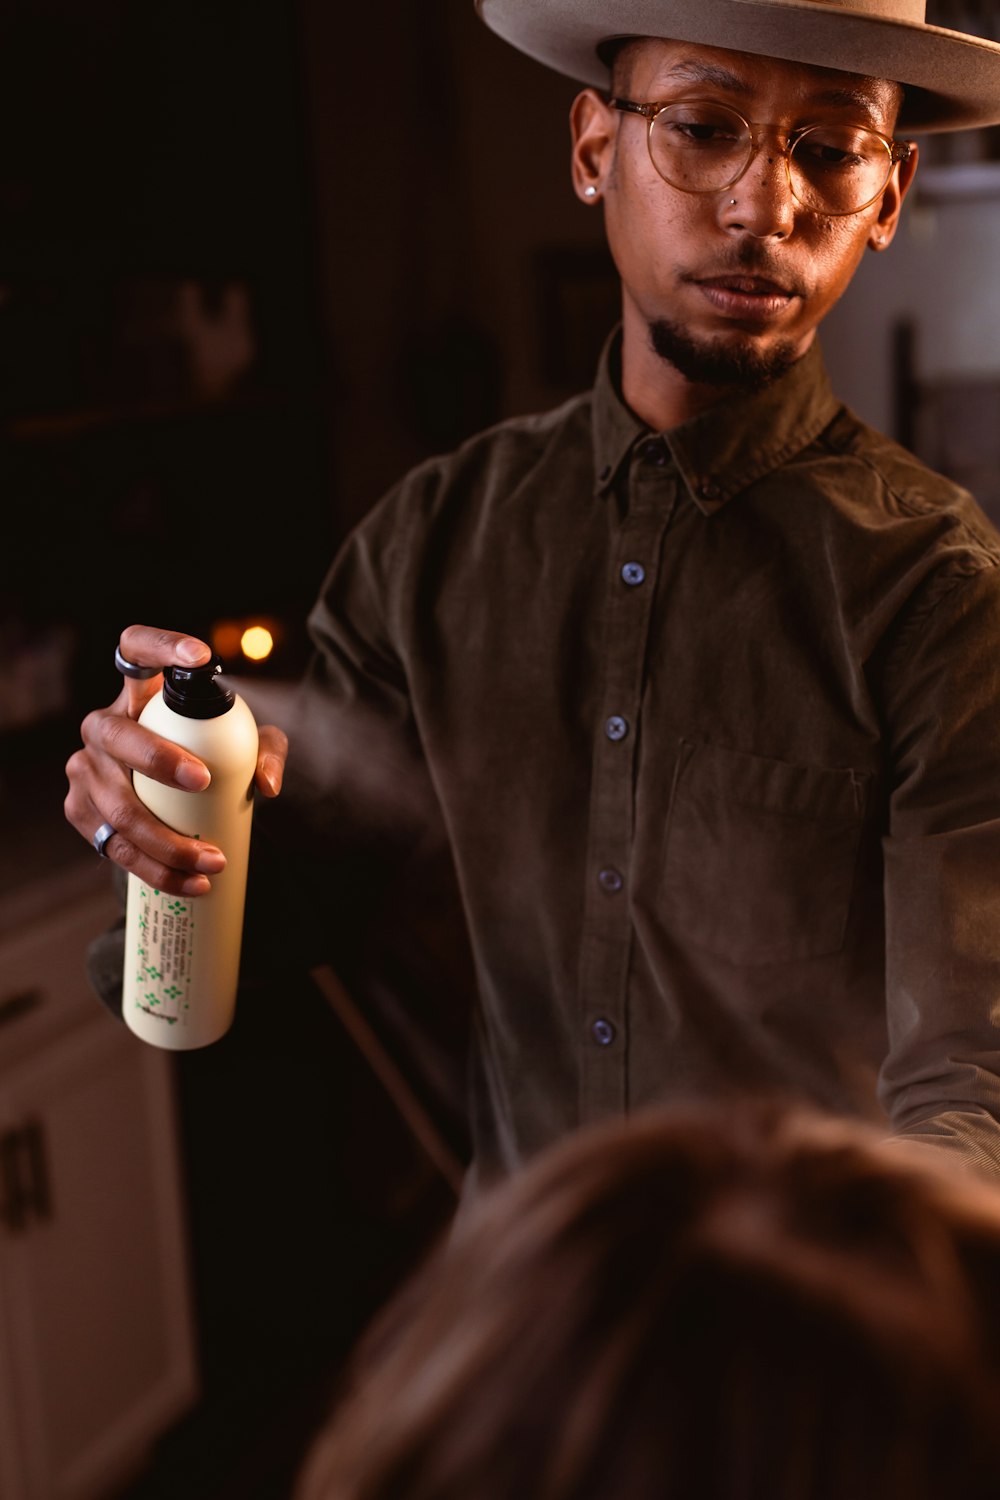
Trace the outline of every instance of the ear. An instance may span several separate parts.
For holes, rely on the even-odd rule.
[[[895,234],[903,202],[912,183],[917,166],[918,146],[915,141],[908,141],[909,156],[895,166],[880,203],[878,217],[872,224],[868,242],[869,248],[878,252],[887,248]]]
[[[596,90],[588,87],[575,98],[570,111],[570,125],[572,144],[571,167],[573,186],[578,197],[586,203],[593,204],[599,201],[609,177],[617,130],[618,117]],[[587,188],[596,190],[588,193]]]

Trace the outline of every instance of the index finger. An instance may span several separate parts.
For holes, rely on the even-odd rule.
[[[119,642],[121,655],[136,666],[159,669],[173,665],[191,666],[204,664],[212,657],[211,647],[196,637],[181,633],[140,625],[130,625],[123,630]]]
[[[211,657],[211,649],[197,638],[180,633],[133,624],[122,632],[116,654],[116,665],[123,675],[126,698],[126,711],[129,717],[137,719],[148,701],[160,688],[163,679],[158,675],[164,667],[176,664],[197,665]]]

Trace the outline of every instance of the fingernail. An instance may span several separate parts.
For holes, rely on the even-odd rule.
[[[192,663],[202,662],[205,652],[204,644],[192,638],[186,638],[178,642],[176,649],[179,656]]]
[[[210,774],[204,765],[191,761],[182,761],[178,766],[175,772],[175,780],[178,785],[189,790],[196,791],[204,790],[210,784],[211,778]]]
[[[191,896],[199,896],[207,894],[211,888],[210,883],[204,875],[193,875],[184,879],[181,884],[181,890],[183,894]]]
[[[225,868],[226,862],[225,856],[220,849],[213,847],[206,847],[200,850],[195,861],[195,869],[206,874],[218,874]]]
[[[271,795],[277,795],[281,788],[283,768],[279,760],[272,756],[266,756],[262,764],[263,777]]]

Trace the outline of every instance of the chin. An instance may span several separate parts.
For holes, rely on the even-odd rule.
[[[731,335],[694,336],[685,328],[666,319],[656,319],[649,322],[650,343],[655,353],[693,384],[730,387],[753,390],[765,387],[783,375],[797,360],[804,351],[792,339],[778,338],[764,345],[751,334],[735,329]]]

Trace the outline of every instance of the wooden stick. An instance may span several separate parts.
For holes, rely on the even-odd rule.
[[[443,1138],[424,1107],[342,983],[329,965],[323,964],[311,969],[311,977],[385,1088],[397,1109],[425,1152],[457,1197],[461,1194],[465,1168]]]

